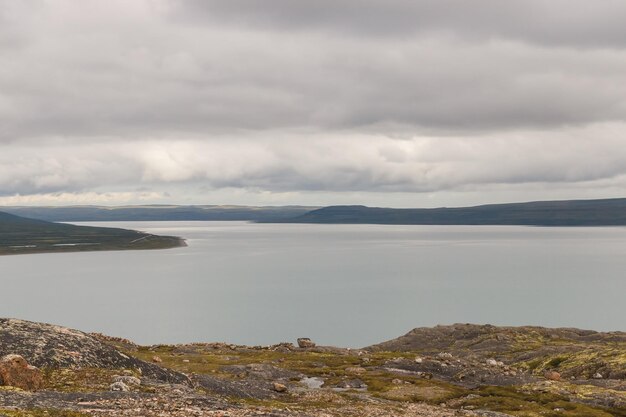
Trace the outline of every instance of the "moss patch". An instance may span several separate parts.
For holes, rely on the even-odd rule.
[[[123,374],[123,370],[116,370],[96,368],[87,368],[78,370],[72,369],[43,369],[45,389],[60,392],[95,392],[108,391],[114,376]],[[134,376],[139,377],[136,371],[127,370],[125,372]]]

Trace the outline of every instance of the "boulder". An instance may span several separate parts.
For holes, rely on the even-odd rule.
[[[500,361],[498,361],[492,358],[485,360],[486,365],[493,366],[503,367],[504,365],[504,363]]]
[[[141,380],[138,378],[134,376],[122,375],[123,376],[118,375],[114,375],[116,376],[113,376],[113,383],[117,382],[121,382],[128,386],[137,386],[141,385]]]
[[[346,380],[343,380],[337,384],[336,388],[349,389],[359,389],[366,388],[367,386],[362,380],[358,379],[350,379]]]
[[[316,347],[316,344],[309,338],[298,338],[297,341],[299,347],[302,348],[311,348]]]
[[[561,376],[559,372],[553,371],[548,371],[544,373],[544,377],[549,380],[555,381],[559,381],[561,378]]]
[[[0,360],[0,385],[12,386],[26,390],[36,390],[43,387],[43,377],[41,371],[37,368],[28,364],[22,356],[15,354],[9,354],[4,356]]]
[[[357,375],[361,375],[367,372],[368,371],[364,368],[359,366],[354,366],[356,367],[347,367],[345,370],[346,373],[349,374]]]
[[[272,389],[277,392],[282,393],[286,392],[288,390],[287,386],[283,384],[278,382],[274,382],[272,386]]]
[[[115,382],[110,385],[110,391],[119,392],[126,392],[130,391],[130,388],[124,382],[118,381],[119,382]]]

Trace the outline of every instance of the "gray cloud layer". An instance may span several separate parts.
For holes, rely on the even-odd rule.
[[[533,198],[550,190],[570,196],[588,195],[590,186],[607,196],[622,192],[626,170],[626,152],[622,151],[626,127],[626,3],[620,1],[498,1],[321,0],[313,2],[281,0],[196,0],[78,1],[0,0],[0,195],[107,192],[136,192],[150,196],[179,189],[173,196],[184,199],[193,193],[201,203],[225,190],[238,190],[228,197],[241,202],[274,198],[267,193],[298,199],[313,193],[331,203],[336,192],[436,195],[453,192],[468,195],[467,203],[507,185],[521,191],[516,199]]]
[[[274,0],[270,2],[259,0],[192,0],[178,2],[176,10],[187,19],[201,23],[220,24],[225,21],[231,24],[269,30],[282,29],[289,32],[296,31],[324,30],[344,34],[371,37],[391,36],[402,37],[417,35],[448,35],[467,40],[505,39],[533,43],[540,45],[560,45],[578,47],[624,47],[626,43],[624,23],[626,16],[626,6],[623,1],[617,0],[590,2],[582,0],[537,0],[517,1],[483,0],[468,1],[464,0],[321,0],[313,2],[296,2],[289,0]]]

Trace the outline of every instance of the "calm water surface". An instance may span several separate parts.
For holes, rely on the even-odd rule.
[[[240,222],[121,222],[88,224],[131,228],[156,233],[187,237],[190,247],[168,250],[25,255],[0,257],[1,317],[15,317],[52,323],[129,338],[143,344],[200,341],[222,341],[247,344],[271,344],[308,336],[319,343],[355,347],[368,345],[401,335],[413,327],[465,322],[517,325],[571,326],[601,330],[626,330],[626,228],[548,228],[485,226],[420,226],[256,224]]]

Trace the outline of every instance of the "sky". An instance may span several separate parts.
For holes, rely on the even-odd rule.
[[[397,207],[431,207],[551,199],[626,197],[626,2],[619,0],[312,0],[0,0],[0,205],[133,204],[165,203],[180,204],[316,205],[357,204]]]

